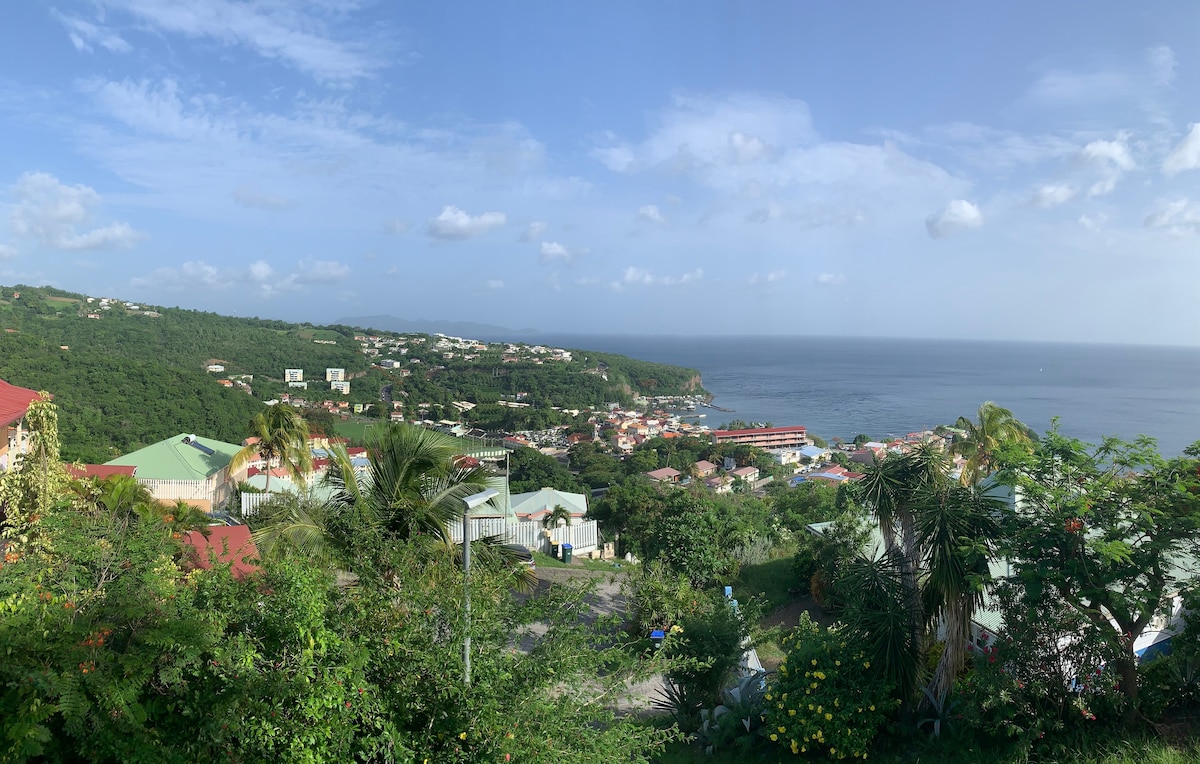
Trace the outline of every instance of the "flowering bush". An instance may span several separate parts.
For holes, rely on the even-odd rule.
[[[872,670],[869,659],[836,630],[822,631],[805,614],[793,633],[783,641],[789,649],[765,697],[765,735],[795,754],[822,753],[836,759],[866,759],[870,745],[887,718],[887,714],[899,705],[893,697],[893,688],[878,670]]]

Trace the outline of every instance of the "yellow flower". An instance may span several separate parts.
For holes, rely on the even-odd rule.
[[[788,714],[790,716],[795,716],[796,712],[795,709],[789,709]]]
[[[770,734],[770,738],[773,742],[778,740],[778,735],[774,733]]]
[[[870,711],[875,711],[876,709],[874,705],[870,705],[869,708]]]
[[[816,666],[817,664],[817,660],[812,658],[811,665]]]
[[[835,660],[835,666],[839,666],[841,665],[841,661],[839,660]]]
[[[793,754],[797,754],[799,751],[799,747],[796,741],[793,739],[791,742],[791,750]]]
[[[829,721],[833,718],[831,713],[825,713],[824,716],[827,721]]]
[[[766,694],[765,697],[766,700],[772,700],[773,698],[771,694]]]
[[[465,731],[459,734],[460,739],[465,740],[467,737],[467,731],[466,733]]]
[[[864,668],[869,669],[871,664],[870,663],[869,661],[865,661],[863,664]]]
[[[786,733],[786,727],[781,725],[779,726],[778,727],[778,732],[781,733]]]

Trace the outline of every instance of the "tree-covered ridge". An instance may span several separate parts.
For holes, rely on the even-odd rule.
[[[260,409],[260,402],[289,394],[316,405],[326,400],[372,406],[371,415],[385,413],[379,401],[385,389],[406,417],[460,418],[456,400],[477,404],[462,418],[487,430],[533,430],[565,422],[555,408],[584,409],[608,402],[631,403],[635,395],[703,394],[697,371],[589,351],[575,351],[569,360],[545,360],[526,345],[490,343],[471,353],[446,353],[430,335],[402,335],[337,325],[324,327],[106,300],[49,288],[21,286],[0,289],[0,377],[16,385],[52,391],[64,412],[63,453],[67,459],[99,462],[186,430],[237,443],[244,435],[246,422]],[[349,396],[331,391],[325,380],[325,368],[344,368],[352,387]],[[303,368],[309,389],[290,389],[282,378],[286,368]],[[247,375],[252,394],[219,386],[218,379]],[[363,335],[394,341],[370,357],[364,353]],[[373,364],[383,359],[394,359],[399,366],[387,370]],[[211,363],[225,367],[214,375],[203,371]],[[393,352],[393,344],[403,339],[405,352]],[[523,402],[520,408],[501,406],[500,402]]]

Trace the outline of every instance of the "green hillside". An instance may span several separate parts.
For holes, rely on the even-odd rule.
[[[588,370],[577,353],[572,361],[549,361],[522,349],[516,361],[503,343],[447,356],[431,336],[369,331],[373,335],[406,343],[403,354],[365,356],[359,339],[366,330],[343,326],[317,326],[126,303],[41,287],[0,287],[0,379],[26,387],[51,390],[60,406],[64,458],[97,463],[180,432],[195,432],[236,443],[244,437],[246,423],[265,401],[290,393],[315,405],[327,400],[370,406],[367,416],[384,415],[379,393],[386,387],[408,417],[458,418],[454,400],[478,404],[466,417],[470,423],[490,430],[535,429],[569,421],[551,407],[584,408],[610,401],[628,403],[635,394],[662,395],[703,393],[696,371],[588,351]],[[328,389],[325,368],[344,368],[352,386],[349,396]],[[289,389],[283,380],[284,368],[304,368],[308,390]],[[222,386],[219,380],[246,375],[251,392]],[[401,364],[397,369],[380,369],[372,363],[391,356]],[[519,400],[530,405],[518,409],[498,405]],[[205,372],[209,363],[225,367],[220,373]]]

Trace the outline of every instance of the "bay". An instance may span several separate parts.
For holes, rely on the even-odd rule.
[[[961,415],[971,416],[988,399],[1012,410],[1016,416],[1041,433],[1059,416],[1061,432],[1095,444],[1108,434],[1130,439],[1142,433],[1156,438],[1164,455],[1175,455],[1200,438],[1200,348],[1033,343],[810,337],[707,337],[538,334],[534,341],[552,346],[617,353],[635,358],[698,369],[716,405],[735,410],[727,415],[707,408],[702,422],[713,428],[733,418],[784,425],[803,425],[822,437],[864,435],[885,437],[951,423]]]

